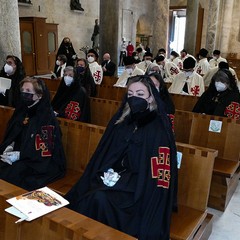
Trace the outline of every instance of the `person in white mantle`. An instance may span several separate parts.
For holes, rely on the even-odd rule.
[[[175,76],[171,85],[168,90],[170,93],[188,95],[199,96],[203,95],[202,94],[205,90],[204,84],[203,77],[194,71],[194,69],[196,62],[192,57],[189,57],[184,60],[183,65],[183,71],[176,75]]]
[[[199,59],[200,59],[196,66],[195,65],[195,70],[199,75],[204,76],[209,70],[210,69],[210,65],[207,58],[208,52],[205,48],[203,48],[199,50]]]
[[[227,62],[227,60],[225,58],[221,57],[221,53],[220,50],[214,50],[213,53],[213,58],[209,61],[210,67],[211,68],[218,67],[219,63],[222,62]]]
[[[135,65],[135,61],[133,57],[129,56],[125,56],[123,60],[125,68],[125,69],[121,75],[120,76],[118,80],[113,86],[122,87],[126,87],[127,82],[128,78],[133,76],[140,75],[144,75],[144,71],[140,69]]]
[[[155,61],[159,66],[161,70],[161,74],[164,81],[165,82],[172,82],[173,79],[175,75],[177,75],[180,71],[180,70],[176,64],[172,62],[169,62],[163,55],[159,55],[161,56],[156,57]]]
[[[95,84],[96,84],[100,85],[102,81],[103,77],[103,71],[101,65],[99,65],[97,61],[99,56],[97,52],[93,49],[90,49],[87,54],[87,60],[89,64],[89,67],[93,77]]]

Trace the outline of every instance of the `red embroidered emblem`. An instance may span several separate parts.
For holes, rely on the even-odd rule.
[[[99,70],[97,70],[93,75],[96,82],[99,82],[100,81],[102,76],[101,75],[101,71]]]
[[[171,122],[173,133],[174,131],[174,120],[175,116],[172,114],[167,114]]]
[[[236,120],[240,119],[240,104],[236,102],[231,102],[231,104],[226,107],[224,113],[224,115],[228,117],[234,119],[238,119]]]
[[[80,112],[81,110],[79,106],[79,103],[74,101],[70,101],[70,102],[65,109],[65,117],[68,119],[74,120],[78,120],[80,116]]]
[[[171,67],[170,70],[171,75],[177,75],[179,72],[177,68]]]
[[[201,74],[202,70],[201,66],[199,66],[196,71],[198,74]]]
[[[199,95],[200,89],[201,88],[197,85],[191,88],[192,95],[193,94],[195,96]]]
[[[169,188],[170,182],[169,184],[170,178],[170,149],[167,147],[159,147],[158,151],[159,155],[158,157],[152,157],[151,159],[152,177],[153,178],[157,178],[157,185],[158,187]]]
[[[51,148],[52,150],[53,148],[53,143],[54,145],[53,138],[53,134],[54,126],[50,125],[46,126],[42,126],[41,129],[41,134],[36,134],[35,141],[35,146],[36,150],[41,150],[41,156],[44,157],[52,156]]]

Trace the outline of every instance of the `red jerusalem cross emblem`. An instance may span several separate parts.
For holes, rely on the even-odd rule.
[[[53,149],[53,131],[55,127],[51,125],[47,125],[49,126],[42,126],[41,129],[41,134],[36,134],[35,141],[35,146],[36,150],[41,150],[41,156],[44,157],[52,156],[51,149]]]
[[[200,87],[196,85],[197,86],[192,87],[191,90],[192,94],[195,96],[199,95],[200,89]]]
[[[151,159],[152,177],[153,178],[157,178],[157,185],[158,187],[169,188],[170,174],[170,149],[167,147],[159,147],[158,151],[159,155],[158,157],[152,157]]]
[[[97,81],[95,82],[99,82],[101,79],[101,74],[100,70],[98,70],[92,75],[94,75],[94,79]]]
[[[170,70],[171,75],[177,75],[179,72],[177,68],[171,67]]]
[[[79,119],[80,115],[80,110],[79,103],[74,101],[70,101],[70,102],[65,109],[65,115],[67,119],[75,120]]]
[[[239,118],[240,120],[240,104],[236,102],[231,102],[231,104],[227,106],[224,112],[224,115],[230,118],[238,120]]]

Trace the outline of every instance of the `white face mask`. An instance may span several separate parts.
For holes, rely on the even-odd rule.
[[[87,59],[89,63],[95,62],[94,61],[94,57],[90,56],[91,57],[87,57],[89,58]]]
[[[226,90],[227,89],[227,85],[221,82],[215,82],[215,86],[217,91],[220,92],[222,92]]]
[[[212,59],[217,60],[217,57],[215,56],[212,57],[214,58]]]
[[[66,86],[70,86],[73,81],[73,77],[69,76],[64,76],[64,79]]]
[[[60,61],[58,60],[56,60],[56,65],[60,66],[58,65],[60,65]]]
[[[188,71],[184,72],[186,77],[190,77],[193,73],[192,71]]]
[[[134,59],[137,60],[138,58],[138,56],[134,56]]]
[[[13,74],[14,70],[12,66],[8,64],[5,64],[4,66],[4,70],[6,74],[11,75]]]
[[[171,55],[170,58],[172,61],[174,58],[174,56]]]

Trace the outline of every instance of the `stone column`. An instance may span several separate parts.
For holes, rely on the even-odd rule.
[[[101,63],[103,54],[107,52],[111,55],[111,58],[114,63],[118,66],[118,49],[119,21],[119,0],[100,0],[100,24],[99,45],[99,63]],[[117,69],[115,73],[116,75],[117,73]]]
[[[170,0],[153,0],[153,32],[152,41],[150,45],[152,46],[153,55],[155,56],[157,53],[158,49],[163,48],[168,49],[168,42],[169,22],[169,12]]]
[[[206,48],[209,52],[210,56],[216,47],[217,31],[218,27],[219,5],[220,1],[218,0],[212,0],[210,2],[209,0],[209,5],[208,24],[207,29],[206,44]]]
[[[221,52],[227,54],[229,51],[229,44],[231,40],[232,19],[233,13],[234,0],[223,1],[223,7],[222,22],[222,29],[220,30],[221,34],[220,47]]]
[[[185,38],[184,43],[184,47],[190,54],[195,55],[196,41],[197,32],[198,20],[198,14],[199,0],[187,0],[187,4],[186,23]]]
[[[2,64],[4,62],[7,55],[14,55],[20,58],[21,60],[21,55],[20,34],[19,18],[18,5],[18,1],[16,0],[7,1],[5,0],[0,0],[0,37],[1,35],[0,42],[0,60]]]

